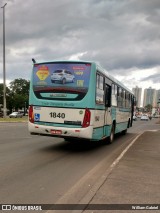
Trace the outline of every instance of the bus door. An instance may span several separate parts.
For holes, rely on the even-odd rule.
[[[108,135],[107,129],[109,129],[106,127],[112,124],[111,106],[111,86],[107,84],[105,84],[105,107],[104,122],[104,135],[107,136],[105,135],[109,136]]]

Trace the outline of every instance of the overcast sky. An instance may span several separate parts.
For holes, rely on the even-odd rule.
[[[160,0],[25,0],[0,0],[1,7],[6,3],[5,12],[6,36],[6,76],[7,82],[11,81],[17,78],[29,79],[31,74],[32,64],[31,58],[35,58],[37,62],[46,60],[65,59],[74,59],[96,61],[109,72],[131,89],[136,86],[144,88],[153,87],[151,88],[160,89]],[[0,82],[2,82],[3,76],[3,9],[0,9]]]

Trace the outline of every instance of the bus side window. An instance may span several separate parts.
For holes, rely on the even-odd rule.
[[[117,93],[118,97],[117,96],[118,100],[118,107],[122,107],[122,99],[123,101],[122,96],[122,90],[119,86],[118,89],[118,95]]]
[[[126,107],[125,104],[126,96],[126,92],[127,91],[123,90],[123,105],[124,109]]]
[[[97,72],[96,79],[96,103],[99,104],[104,104],[104,77],[98,73]]]
[[[112,84],[112,106],[117,106],[117,86],[114,84]]]
[[[107,107],[111,107],[111,86],[107,85],[105,85],[105,106]]]
[[[131,107],[131,103],[132,99],[131,101],[131,95],[129,93],[129,107]]]
[[[126,104],[125,105],[127,109],[129,106],[129,95],[127,91],[126,94],[126,98],[125,96],[126,102]]]

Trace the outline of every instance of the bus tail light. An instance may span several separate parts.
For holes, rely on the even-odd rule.
[[[83,121],[82,128],[85,128],[89,126],[90,124],[91,113],[89,109],[86,108],[85,111],[85,113]]]
[[[32,123],[34,123],[34,117],[33,110],[33,106],[31,106],[33,105],[29,106],[29,121]]]

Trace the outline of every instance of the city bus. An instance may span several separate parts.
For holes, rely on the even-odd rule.
[[[134,106],[134,96],[132,92],[119,81],[112,76],[103,68],[95,62],[83,61],[54,61],[37,63],[34,59],[30,84],[29,107],[29,116],[28,127],[31,134],[59,137],[69,140],[84,139],[94,141],[104,140],[111,144],[114,139],[114,135],[121,132],[125,134],[128,128],[132,126]]]

